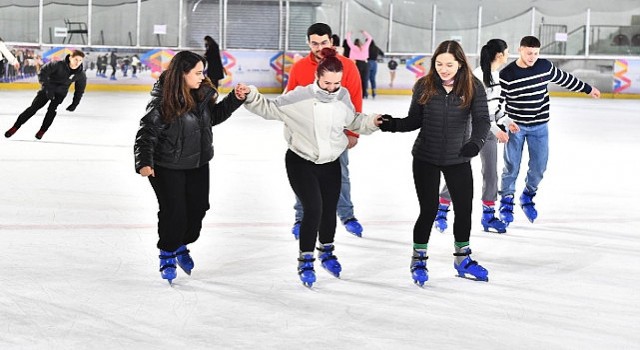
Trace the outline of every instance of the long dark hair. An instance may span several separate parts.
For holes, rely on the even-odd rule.
[[[193,95],[191,90],[185,83],[184,75],[194,69],[198,62],[206,63],[205,59],[201,56],[191,51],[181,51],[174,56],[171,61],[167,70],[162,73],[160,80],[162,83],[162,105],[161,112],[163,121],[167,123],[172,122],[185,113],[195,108],[197,102],[194,98],[201,100],[204,98],[204,92],[200,89]],[[200,86],[214,87],[209,79],[205,78]]]
[[[426,104],[432,97],[438,93],[439,85],[443,84],[441,79],[438,75],[435,66],[437,57],[442,54],[447,53],[452,54],[460,66],[454,78],[454,83],[452,91],[455,95],[459,96],[462,100],[461,108],[469,108],[473,96],[475,92],[475,87],[473,81],[474,78],[466,57],[462,48],[457,41],[449,40],[439,44],[435,51],[431,60],[430,70],[427,75],[419,79],[416,85],[421,85],[423,89],[422,93],[418,100],[419,104]]]
[[[508,48],[507,44],[504,40],[500,39],[491,39],[482,47],[481,51],[480,62],[480,66],[483,73],[483,83],[488,87],[494,84],[493,78],[491,72],[491,65],[495,58],[497,54],[502,53]]]
[[[219,47],[215,40],[210,36],[209,37],[208,35],[204,37],[204,39],[206,46],[207,51],[210,50],[218,50],[219,52]]]

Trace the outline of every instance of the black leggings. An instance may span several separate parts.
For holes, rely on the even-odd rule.
[[[453,233],[456,242],[465,242],[469,241],[471,226],[471,219],[473,192],[473,177],[470,162],[447,166],[438,166],[413,158],[413,170],[414,182],[420,207],[420,213],[414,227],[413,237],[414,243],[425,244],[429,242],[431,229],[437,212],[439,201],[440,173],[443,174],[451,196],[455,217],[453,227]]]
[[[341,185],[341,167],[338,159],[329,163],[317,164],[302,158],[292,151],[288,150],[285,157],[286,168],[290,184],[294,192],[301,202],[304,212],[300,227],[299,246],[301,252],[313,252],[317,236],[320,244],[332,243],[334,239],[336,226],[336,211]]]
[[[159,240],[157,244],[157,248],[171,252],[177,250],[180,246],[192,243],[198,239],[202,226],[202,221],[209,206],[209,188],[210,184],[209,171],[209,165],[207,164],[199,168],[186,170],[176,170],[155,166],[154,171],[156,176],[148,178],[156,194],[159,203],[158,220],[158,228]]]

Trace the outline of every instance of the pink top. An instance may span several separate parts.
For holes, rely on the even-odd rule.
[[[372,40],[371,36],[367,31],[362,31],[366,39],[364,43],[359,47],[354,44],[351,39],[351,32],[346,33],[346,40],[348,45],[350,49],[349,58],[356,60],[367,61],[369,54],[369,47]]]

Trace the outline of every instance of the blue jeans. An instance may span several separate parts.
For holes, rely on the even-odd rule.
[[[516,133],[509,132],[509,140],[505,146],[504,151],[504,167],[501,180],[500,196],[511,195],[515,194],[515,185],[520,168],[525,141],[527,143],[529,158],[527,175],[525,179],[525,191],[529,193],[536,193],[547,166],[549,150],[548,139],[548,123],[538,125],[530,126],[519,124],[520,131]]]
[[[343,223],[349,219],[354,218],[353,204],[352,204],[350,196],[350,183],[348,166],[349,162],[348,157],[348,150],[345,150],[339,158],[341,169],[341,187],[337,207],[337,215]],[[294,206],[295,211],[295,221],[297,222],[301,221],[304,214],[303,208],[298,198],[296,196],[296,202]]]
[[[376,92],[375,91],[377,86],[376,85],[376,81],[377,69],[378,65],[377,61],[372,59],[373,60],[368,60],[369,74],[369,80],[372,92],[372,96],[374,97],[376,96]]]

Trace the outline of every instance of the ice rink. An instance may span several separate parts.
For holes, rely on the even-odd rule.
[[[377,133],[361,137],[358,146],[350,151],[352,192],[356,215],[364,227],[363,239],[351,235],[339,224],[335,245],[343,270],[340,280],[332,277],[316,263],[318,279],[312,289],[304,288],[296,273],[298,246],[290,231],[293,220],[293,195],[286,178],[282,124],[254,116],[241,107],[228,121],[214,128],[215,155],[211,169],[211,205],[200,240],[190,246],[196,267],[190,277],[180,271],[172,288],[159,276],[156,243],[157,203],[149,182],[134,172],[132,144],[148,98],[148,93],[87,92],[74,114],[64,110],[72,98],[65,100],[53,125],[41,141],[34,139],[46,109],[41,110],[10,139],[0,138],[0,241],[3,253],[0,268],[0,349],[449,349],[636,349],[640,348],[639,303],[632,290],[640,290],[640,207],[639,203],[640,100],[602,100],[552,97],[550,129],[550,162],[536,200],[540,218],[531,225],[519,208],[507,234],[484,233],[481,224],[479,160],[474,160],[475,192],[471,245],[474,258],[490,271],[488,284],[455,277],[451,228],[443,234],[433,230],[429,248],[430,279],[423,289],[413,284],[409,270],[413,224],[418,212],[411,171],[411,148],[417,132],[402,134]],[[0,91],[0,128],[3,134],[35,95],[35,91]],[[364,111],[406,116],[410,96],[381,96],[364,102]],[[523,189],[524,166],[518,181],[518,193]]]

